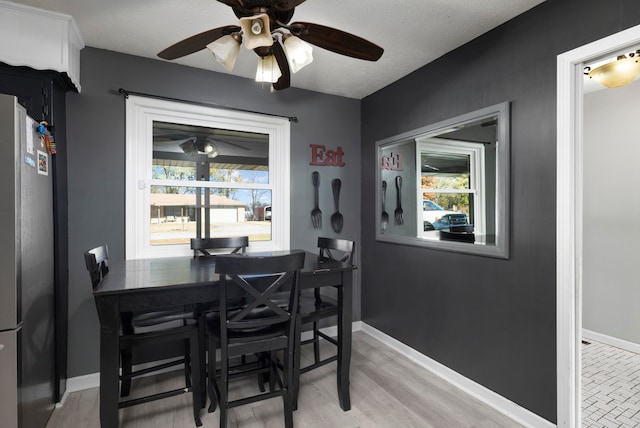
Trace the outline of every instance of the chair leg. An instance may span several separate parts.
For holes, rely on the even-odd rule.
[[[199,311],[197,318],[198,326],[198,347],[200,363],[200,380],[201,402],[201,408],[205,408],[206,404],[207,392],[206,384],[207,378],[207,361],[206,356],[207,352],[206,331],[206,315],[203,311]],[[214,354],[215,356],[215,349]]]
[[[268,381],[266,373],[262,372],[264,373],[259,373],[258,377],[258,381],[259,391],[261,392],[265,392],[265,388],[264,384]],[[264,368],[266,363],[266,357],[264,353],[259,353],[261,354],[256,354],[256,357],[258,361],[258,364],[260,368]],[[243,362],[243,365],[246,361],[246,358]],[[244,354],[242,357],[245,358]]]
[[[300,317],[296,317],[293,354],[292,369],[292,378],[288,379],[287,388],[291,391],[292,397],[292,406],[293,410],[297,410],[298,406],[298,400],[299,386],[301,363],[300,364],[301,344],[302,325]]]
[[[228,398],[228,385],[229,381],[228,364],[229,364],[228,359],[227,353],[223,350],[221,358],[220,385],[219,383],[218,388],[220,393],[219,397],[220,405],[220,428],[226,428],[227,422]]]
[[[126,397],[130,394],[131,382],[131,377],[127,376],[130,375],[132,371],[132,349],[128,348],[121,351],[121,367],[123,378],[122,376],[120,395],[122,397]]]
[[[192,393],[194,418],[196,426],[203,426],[200,417],[200,412],[202,400],[201,397],[201,379],[200,346],[200,337],[199,330],[195,330],[192,334],[189,340],[190,355],[192,382]]]
[[[318,322],[314,320],[313,325],[313,337],[314,357],[315,363],[319,363],[320,361],[319,337],[318,332],[319,328],[318,327]]]
[[[207,374],[209,390],[210,404],[208,411],[210,413],[214,412],[217,406],[220,396],[220,392],[216,380],[216,357],[217,344],[214,339],[214,335],[209,335],[208,348],[209,346],[207,369]]]
[[[277,355],[276,351],[271,351],[266,357],[269,370],[269,391],[272,392],[275,390],[275,386],[277,377],[276,368],[277,359]]]
[[[184,365],[185,369],[184,372],[185,378],[185,382],[187,387],[192,387],[192,379],[191,370],[192,370],[190,362],[192,357],[191,349],[190,348],[192,340],[188,340],[184,339],[183,344],[185,351]]]
[[[284,351],[283,360],[284,358],[283,377],[283,382],[282,387],[287,391],[283,397],[284,405],[285,428],[293,428],[293,416],[294,406],[297,400],[294,395],[295,392],[293,370],[294,362],[296,358],[291,346]],[[300,339],[294,338],[294,343]]]

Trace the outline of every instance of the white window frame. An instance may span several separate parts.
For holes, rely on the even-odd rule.
[[[486,228],[486,220],[485,209],[486,205],[485,180],[485,147],[481,144],[452,140],[443,140],[436,138],[425,137],[423,138],[416,138],[416,171],[420,172],[422,170],[421,159],[421,155],[424,151],[448,154],[459,154],[468,155],[470,159],[470,189],[427,189],[431,193],[462,193],[474,195],[474,232],[479,235],[484,235]],[[423,218],[422,214],[423,208],[422,195],[426,190],[422,188],[422,174],[418,172],[416,187],[418,191],[417,199],[418,225],[419,236],[423,235]]]
[[[184,186],[186,182],[178,181],[152,179],[153,121],[169,122],[265,134],[269,136],[269,184],[247,183],[233,183],[234,188],[257,188],[271,191],[272,199],[271,203],[274,214],[271,224],[272,230],[271,240],[251,242],[248,251],[273,251],[289,249],[290,243],[290,124],[287,119],[278,117],[216,108],[193,104],[130,95],[126,101],[126,220],[125,224],[126,258],[131,259],[180,256],[188,256],[193,254],[188,244],[174,245],[150,245],[150,193],[151,185],[171,185]],[[224,183],[197,181],[187,185],[207,188],[216,188],[225,187]]]

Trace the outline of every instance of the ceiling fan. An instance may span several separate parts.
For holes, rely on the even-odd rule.
[[[207,154],[211,158],[218,156],[220,144],[229,146],[248,151],[252,150],[246,146],[212,137],[177,135],[164,135],[162,136],[154,137],[154,142],[172,142],[178,145],[183,152],[192,156],[197,156],[201,153]]]
[[[209,30],[184,39],[165,49],[158,54],[160,58],[172,60],[209,48],[215,56],[229,71],[233,69],[240,45],[244,41],[246,47],[254,51],[260,58],[255,81],[270,82],[275,90],[287,89],[290,85],[290,72],[294,73],[312,61],[311,48],[308,43],[345,56],[371,61],[377,61],[385,51],[375,44],[352,34],[326,26],[307,22],[289,22],[293,16],[295,8],[306,0],[217,0],[231,8],[240,21],[238,25],[229,25]]]

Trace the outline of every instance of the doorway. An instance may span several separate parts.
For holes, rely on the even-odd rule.
[[[573,219],[571,227],[557,228],[556,242],[557,246],[557,397],[558,427],[579,427],[581,420],[581,399],[580,395],[581,363],[580,347],[582,320],[582,273],[583,193],[583,167],[582,163],[583,145],[582,122],[583,118],[582,69],[584,63],[640,43],[640,25],[559,55],[557,61],[557,224],[566,224],[567,217]]]

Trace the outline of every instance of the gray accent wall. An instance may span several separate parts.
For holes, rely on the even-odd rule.
[[[298,122],[291,124],[291,247],[316,252],[317,236],[339,237],[359,241],[360,225],[360,101],[290,88],[282,92],[271,93],[266,85],[234,76],[186,67],[162,61],[137,57],[86,47],[81,54],[82,94],[67,94],[67,127],[69,206],[69,343],[68,374],[69,378],[99,372],[99,325],[89,279],[83,260],[83,251],[102,244],[108,244],[113,264],[125,259],[125,99],[117,92],[119,88],[154,95],[299,118]],[[311,144],[321,144],[333,149],[342,145],[346,165],[342,168],[329,166],[311,167]],[[311,173],[315,169],[321,174],[320,200],[321,208],[326,215],[323,230],[313,230],[309,213],[313,208]],[[333,178],[340,178],[342,182],[340,209],[344,216],[344,228],[338,236],[331,229],[328,220],[334,209],[330,183]],[[355,292],[355,318],[360,316],[358,280]]]
[[[396,339],[551,422],[556,422],[556,228],[573,225],[556,225],[556,61],[557,55],[640,23],[640,3],[635,0],[549,0],[544,3],[364,99],[362,107],[362,320]],[[504,101],[511,101],[511,255],[509,260],[503,260],[379,242],[375,242],[375,142],[411,130]]]
[[[584,190],[582,304],[582,327],[593,332],[640,345],[640,282],[638,278],[638,264],[640,229],[637,220],[640,216],[640,200],[636,186],[640,179],[638,164],[640,157],[640,146],[636,124],[640,115],[640,80],[623,87],[586,94],[584,98],[584,150],[583,160]]]

